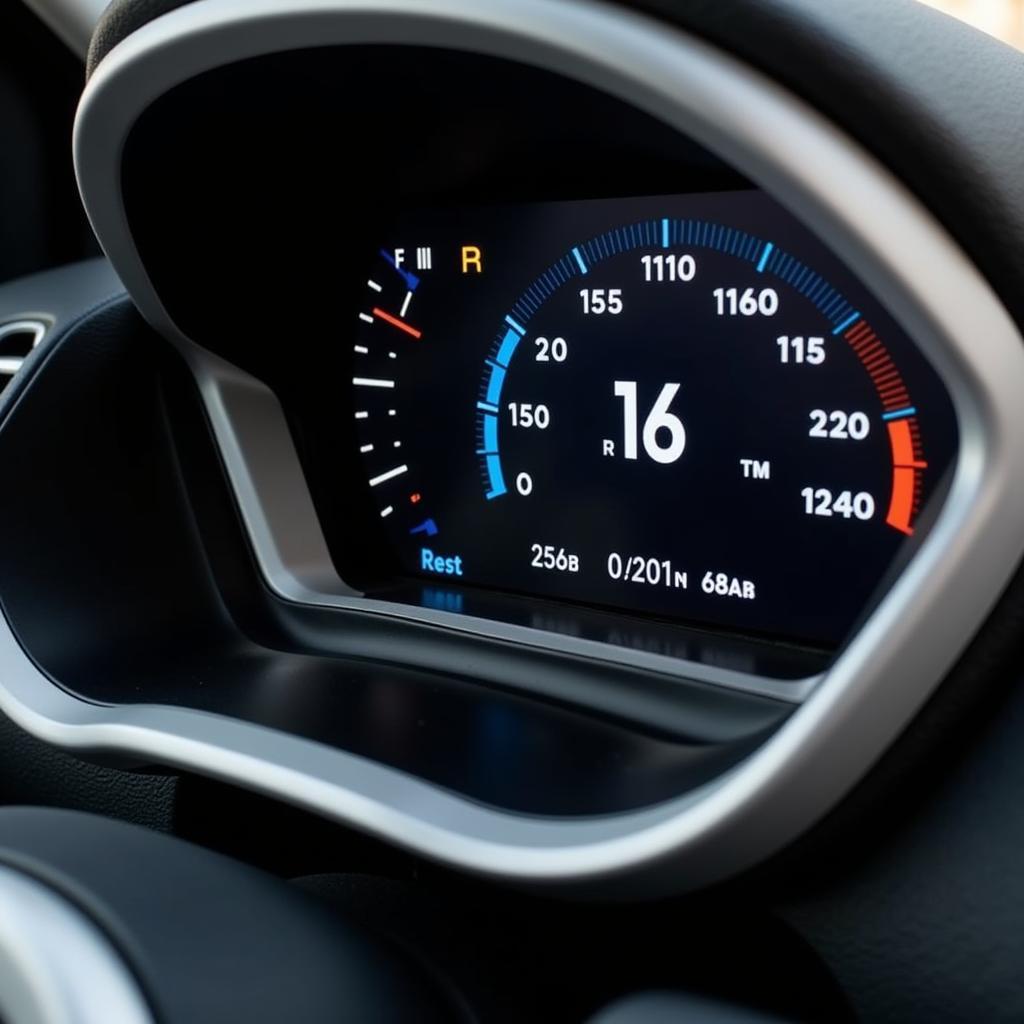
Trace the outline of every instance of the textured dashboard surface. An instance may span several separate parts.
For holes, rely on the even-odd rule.
[[[104,765],[84,761],[39,740],[22,730],[5,716],[0,715],[0,805],[25,804],[52,807],[68,807],[119,818],[160,831],[171,831],[173,827],[178,779],[176,775],[130,772]]]
[[[133,32],[161,15],[186,5],[195,0],[114,0],[106,9],[95,30],[87,59],[87,74],[91,75],[103,57],[121,41]]]
[[[1024,901],[1019,854],[1024,842],[1024,817],[1019,796],[1024,780],[1020,738],[1024,732],[1024,695],[1018,674],[1005,679],[1011,693],[1003,703],[990,707],[966,751],[959,750],[965,736],[947,754],[953,765],[933,761],[931,786],[915,800],[896,797],[891,829],[862,832],[857,856],[837,845],[830,850],[835,860],[804,861],[799,884],[803,891],[783,913],[828,962],[864,1020],[876,1021],[1018,1021],[1024,1017],[1024,995],[1020,967],[1024,952]],[[876,790],[878,811],[883,796]]]

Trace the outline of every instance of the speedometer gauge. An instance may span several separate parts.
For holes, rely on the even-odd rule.
[[[834,256],[762,192],[748,190],[685,196],[578,202],[412,214],[382,237],[369,267],[352,350],[352,392],[357,442],[375,515],[403,573],[450,587],[487,587],[829,646],[841,641],[905,545],[921,528],[928,500],[942,484],[958,439],[953,410],[937,376],[883,308]]]

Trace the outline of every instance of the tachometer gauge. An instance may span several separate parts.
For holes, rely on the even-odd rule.
[[[546,596],[828,645],[840,641],[918,524],[927,499],[941,483],[956,444],[955,415],[937,377],[897,325],[839,261],[761,192],[747,191],[675,197],[581,202],[425,215],[409,219],[407,241],[387,240],[371,267],[352,355],[357,436],[373,501],[404,571],[431,580]]]

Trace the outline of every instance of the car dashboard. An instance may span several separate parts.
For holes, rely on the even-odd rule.
[[[1024,210],[1005,177],[1015,104],[993,101],[985,134],[921,51],[898,70],[861,2],[823,29],[812,4],[741,2],[731,11],[547,0],[306,0],[172,3],[150,20],[120,3],[98,31],[75,127],[75,167],[85,208],[115,277],[84,281],[79,313],[49,333],[1,400],[0,452],[9,489],[0,526],[21,542],[1,549],[0,706],[22,728],[81,757],[207,776],[361,833],[479,883],[586,901],[676,898],[814,856],[822,834],[863,827],[894,776],[912,777],[1013,663],[1024,491],[1024,359],[1018,238]],[[1024,62],[906,3],[890,17],[920,19],[936,52],[968,51],[993,79],[989,96],[1024,94]],[[919,148],[906,141],[946,119]]]

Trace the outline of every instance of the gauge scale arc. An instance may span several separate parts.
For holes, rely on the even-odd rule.
[[[354,420],[370,505],[402,573],[448,588],[471,586],[539,596],[821,646],[836,646],[915,533],[929,498],[941,488],[956,445],[956,417],[938,377],[897,324],[840,261],[778,205],[755,189],[734,192],[422,213],[402,221],[402,239],[383,238],[370,265],[352,353]]]

